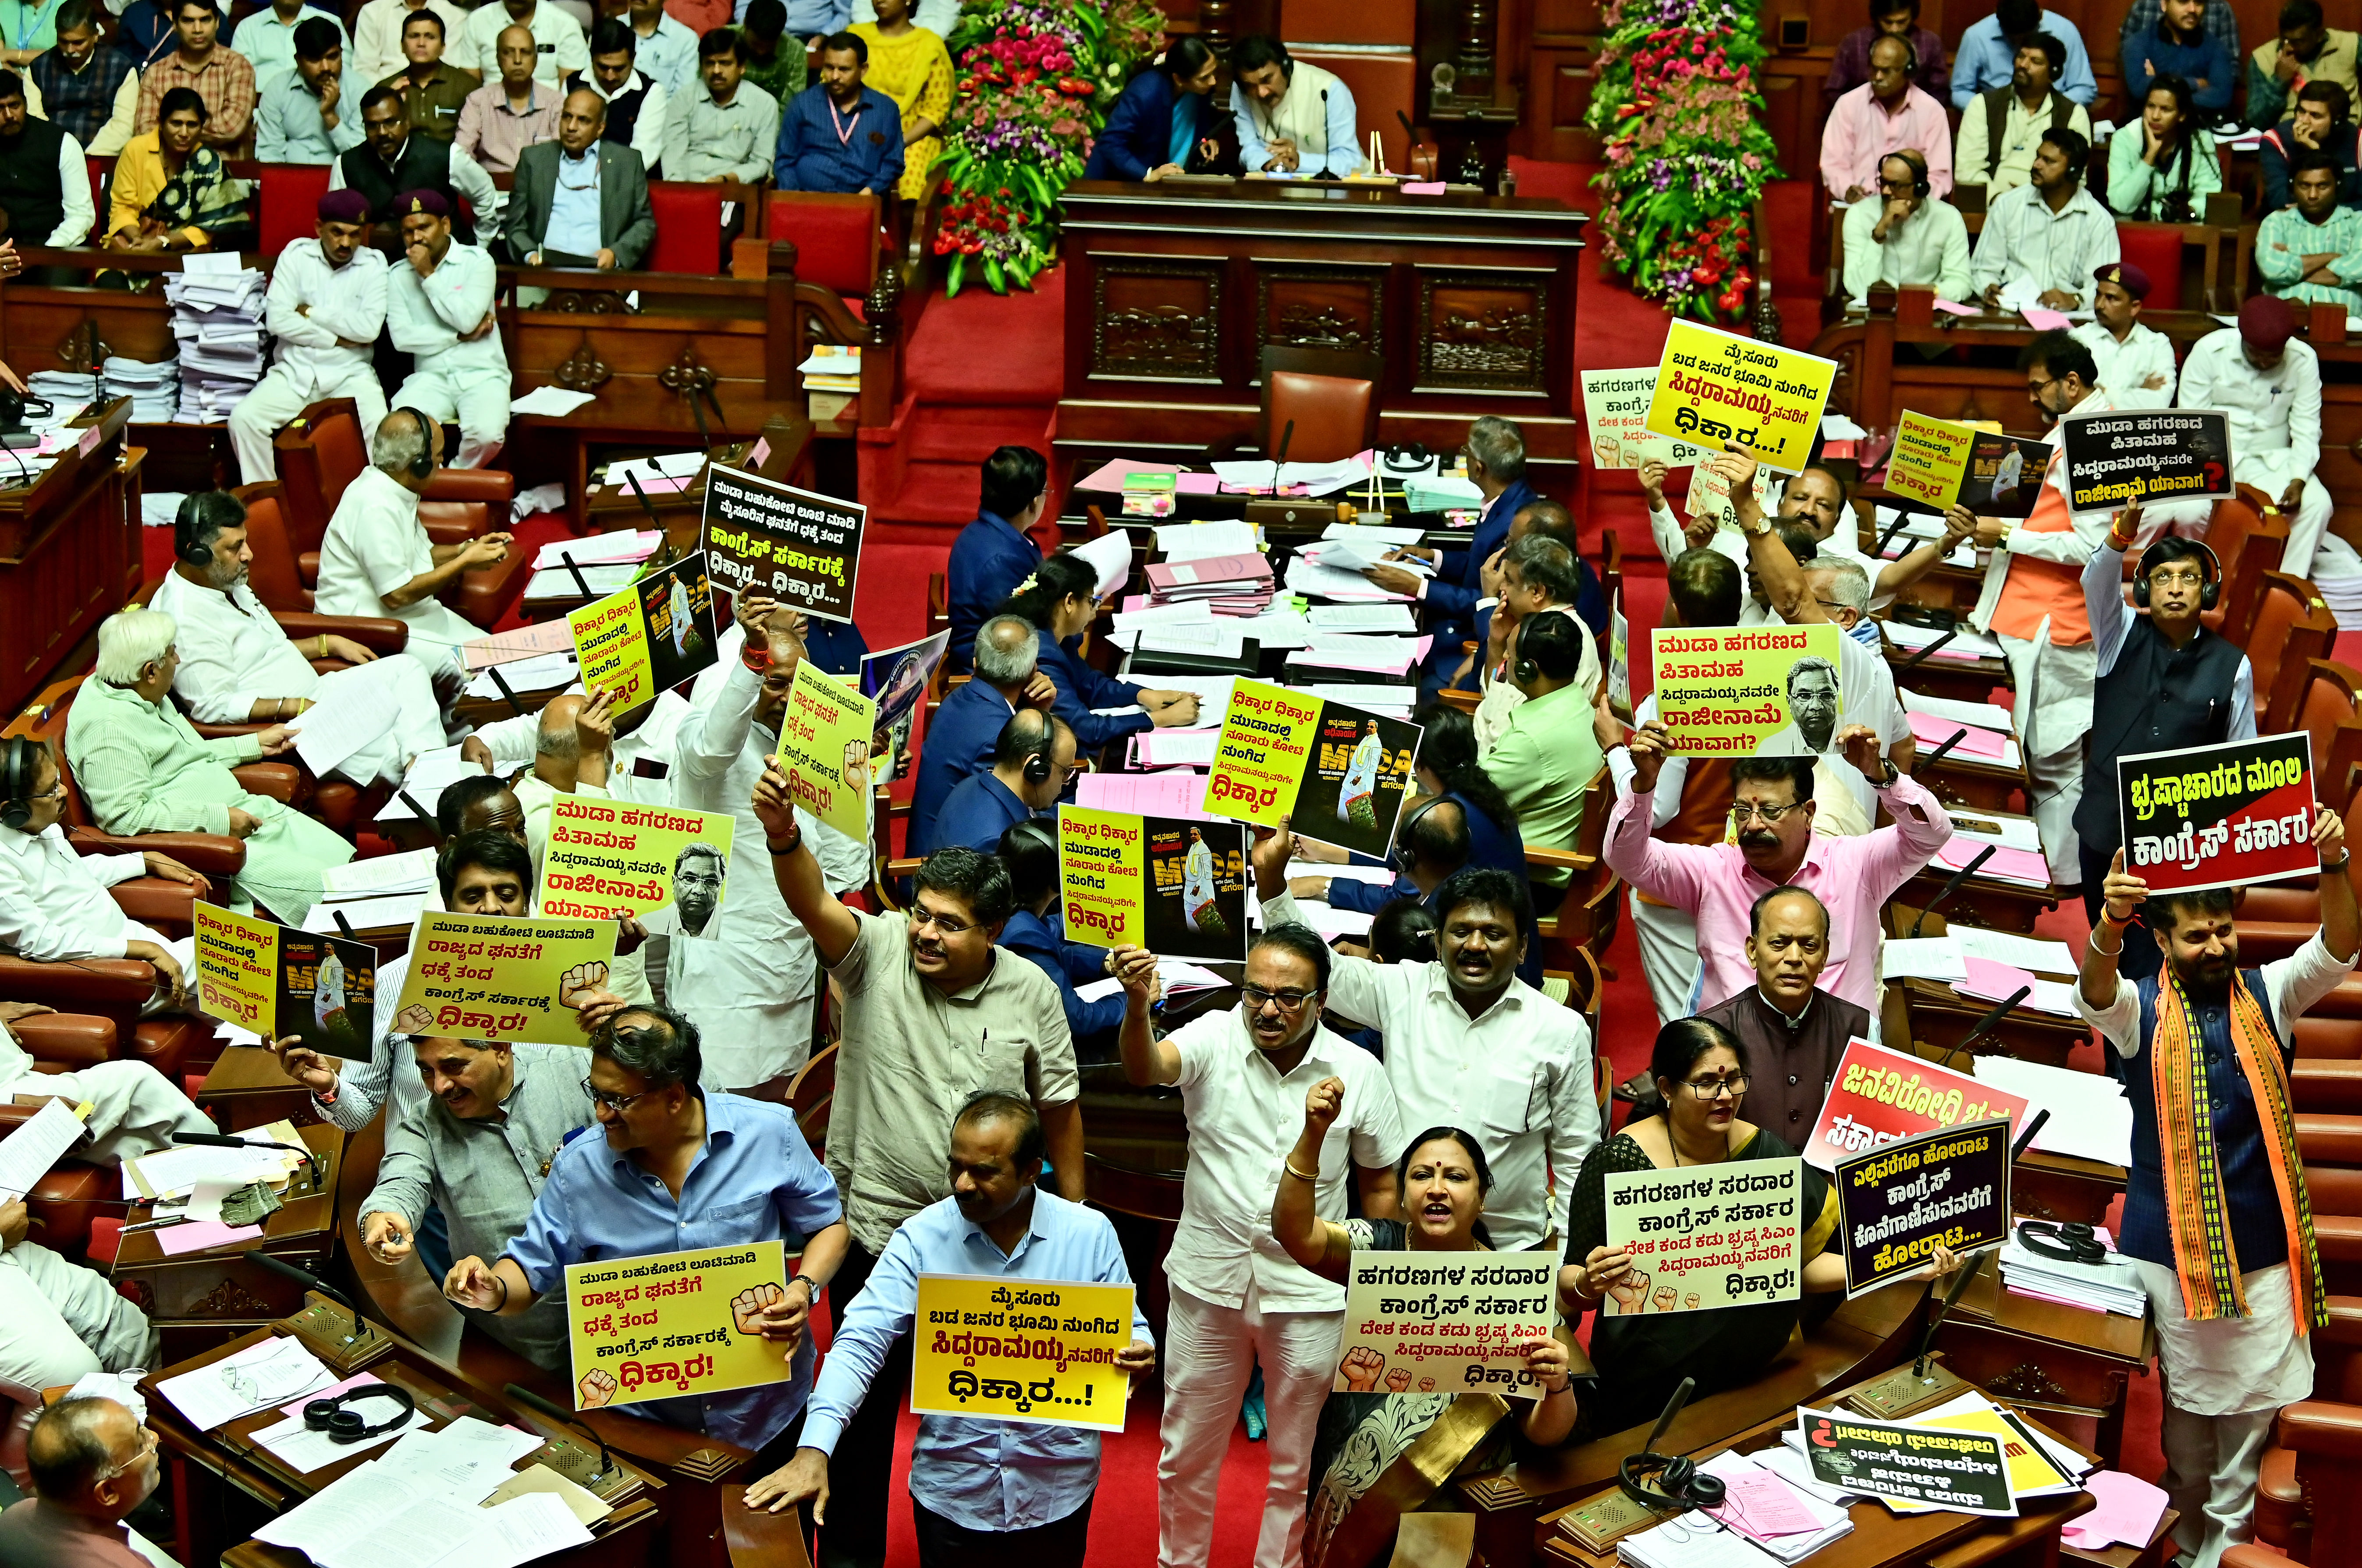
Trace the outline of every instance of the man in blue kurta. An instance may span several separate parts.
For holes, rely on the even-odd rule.
[[[2362,934],[2341,820],[2325,808],[2267,818],[2235,807],[2243,837],[2309,837],[2318,856],[2321,929],[2290,956],[2256,968],[2241,967],[2231,886],[2151,894],[2118,849],[2103,886],[2104,905],[2081,957],[2075,1008],[2108,1041],[2111,1073],[2124,1081],[2132,1113],[2131,1160],[2117,1249],[2141,1279],[2156,1327],[2165,1402],[2160,1436],[2184,1562],[2216,1568],[2227,1546],[2249,1540],[2259,1463],[2281,1406],[2309,1398],[2314,1383],[2310,1332],[2330,1320],[2288,1084],[2296,1021],[2354,970]],[[2125,931],[2137,911],[2164,951],[2164,969],[2135,983],[2117,971]]]
[[[892,100],[862,83],[867,61],[867,45],[857,34],[838,31],[822,43],[817,82],[783,105],[774,169],[776,188],[784,191],[848,193],[870,192],[890,198],[903,171],[904,149],[900,113]]]
[[[933,843],[934,820],[954,790],[966,778],[989,769],[999,735],[1020,706],[1048,712],[1057,700],[1054,685],[1038,668],[1038,632],[1030,623],[1016,615],[999,615],[986,623],[977,641],[975,678],[952,690],[928,721],[917,770],[907,843]]]
[[[1007,828],[1052,810],[1077,768],[1076,737],[1070,726],[1052,714],[1021,708],[1008,719],[995,742],[990,769],[969,776],[954,788],[922,838],[913,833],[911,853],[924,856],[948,845],[964,845],[986,854],[995,853]]]
[[[953,673],[968,669],[978,626],[1033,573],[1043,557],[1028,532],[1040,518],[1047,499],[1047,461],[1041,453],[1026,447],[1002,446],[982,464],[980,512],[977,519],[964,527],[955,542],[947,568],[947,598],[952,634],[947,655]]]
[[[1433,547],[1412,547],[1388,553],[1389,559],[1420,558],[1435,565],[1433,578],[1423,578],[1401,566],[1379,565],[1365,572],[1374,585],[1393,592],[1415,593],[1428,606],[1427,628],[1434,639],[1421,679],[1422,696],[1429,697],[1445,686],[1475,687],[1474,660],[1461,646],[1473,636],[1484,565],[1506,546],[1516,513],[1539,498],[1525,480],[1526,443],[1521,427],[1508,419],[1487,415],[1473,422],[1462,449],[1468,478],[1483,494],[1484,509],[1467,550],[1446,550]]]

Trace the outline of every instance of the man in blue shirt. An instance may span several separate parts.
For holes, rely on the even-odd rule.
[[[990,770],[973,774],[956,785],[933,820],[925,838],[913,837],[911,853],[923,856],[950,844],[967,846],[987,854],[995,853],[1007,828],[1052,810],[1077,768],[1076,734],[1063,720],[1031,709],[1020,709],[1006,721],[995,742]]]
[[[1473,422],[1462,449],[1468,477],[1484,496],[1484,510],[1466,551],[1450,551],[1432,547],[1411,547],[1387,553],[1389,560],[1417,557],[1435,564],[1434,577],[1426,580],[1402,567],[1379,564],[1364,572],[1374,584],[1389,591],[1417,593],[1428,606],[1428,627],[1434,639],[1421,679],[1422,695],[1431,698],[1438,690],[1450,685],[1474,687],[1474,660],[1461,645],[1473,637],[1484,568],[1506,545],[1516,513],[1539,499],[1524,478],[1526,445],[1521,427],[1510,420],[1487,415]]]
[[[996,945],[1023,956],[1043,971],[1057,988],[1078,1059],[1111,1059],[1125,1005],[1120,989],[1095,1000],[1084,1000],[1075,988],[1108,978],[1109,949],[1065,939],[1060,912],[1061,868],[1054,829],[1050,822],[1036,820],[1014,825],[1004,833],[998,847],[999,857],[1009,869],[1016,907],[1004,925]]]
[[[1953,107],[1966,113],[1981,94],[2013,83],[2016,40],[2038,32],[2057,37],[2066,47],[2067,61],[2055,84],[2058,91],[2074,103],[2089,107],[2097,96],[2097,87],[2085,45],[2074,25],[2062,15],[2045,11],[2036,0],[2001,0],[1994,13],[1971,24],[1963,31],[1957,50],[1951,84]]]
[[[1100,1212],[1039,1189],[1045,1143],[1038,1115],[1023,1098],[988,1088],[969,1098],[952,1124],[949,1153],[951,1196],[919,1211],[895,1231],[859,1296],[844,1310],[799,1448],[790,1463],[756,1481],[745,1493],[747,1506],[778,1512],[811,1499],[815,1523],[825,1522],[831,1455],[894,1342],[913,1329],[922,1273],[1125,1286],[1132,1283],[1112,1225]],[[922,1415],[909,1473],[921,1568],[1079,1568],[1086,1555],[1090,1508],[1099,1473],[1100,1437],[1085,1428]],[[1156,1345],[1134,1296],[1131,1343],[1116,1355],[1115,1366],[1134,1375],[1153,1366]]]
[[[1049,712],[1056,701],[1056,686],[1038,669],[1038,635],[1034,627],[1018,615],[1002,615],[987,622],[976,646],[976,671],[973,679],[953,689],[927,721],[917,772],[907,844],[933,843],[933,823],[955,787],[970,776],[988,770],[1001,732],[1020,706]]]
[[[981,465],[981,507],[977,520],[965,526],[955,540],[947,567],[948,606],[952,634],[947,656],[954,674],[967,670],[978,626],[1034,572],[1043,557],[1027,532],[1038,522],[1047,500],[1047,461],[1041,453],[1026,447],[1002,446]]]
[[[849,1237],[834,1182],[812,1154],[788,1108],[699,1087],[702,1066],[698,1031],[687,1018],[663,1009],[627,1005],[592,1033],[586,1086],[605,1138],[575,1137],[557,1155],[523,1231],[492,1264],[474,1255],[458,1261],[445,1280],[445,1294],[460,1304],[504,1317],[520,1315],[548,1291],[564,1288],[568,1264],[778,1239],[801,1254],[793,1279],[736,1317],[739,1329],[778,1344],[795,1371],[790,1381],[722,1393],[646,1401],[636,1408],[656,1419],[756,1451],[756,1473],[783,1462],[793,1449],[811,1383],[815,1354],[805,1326],[811,1309],[844,1259]],[[616,1392],[612,1374],[594,1368],[578,1386],[578,1408],[592,1408]]]
[[[904,150],[900,113],[892,100],[863,84],[867,58],[867,43],[856,34],[838,31],[823,42],[817,81],[782,106],[774,171],[778,190],[845,193],[870,192],[890,198],[903,171]]]
[[[2190,84],[2192,101],[2209,124],[2219,122],[2231,103],[2238,77],[2235,40],[2229,45],[2205,27],[2205,0],[2162,0],[2158,18],[2151,28],[2125,37],[2127,48],[2121,61],[2126,83],[2136,105],[2145,101],[2147,89],[2159,76],[2178,76]]]

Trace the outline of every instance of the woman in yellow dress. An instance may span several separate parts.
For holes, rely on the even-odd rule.
[[[900,197],[915,200],[922,192],[929,171],[943,149],[939,129],[951,104],[954,69],[943,38],[911,21],[913,0],[875,0],[876,22],[856,23],[850,30],[865,39],[869,54],[865,83],[892,99],[900,112],[905,145],[904,170],[897,191]]]

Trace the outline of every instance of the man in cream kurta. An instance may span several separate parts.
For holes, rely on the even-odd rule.
[[[244,483],[259,483],[276,477],[271,440],[279,429],[315,400],[353,398],[362,431],[373,433],[388,408],[372,363],[372,350],[386,318],[388,267],[383,257],[367,245],[368,200],[357,191],[326,193],[317,204],[317,237],[294,240],[277,258],[267,296],[267,325],[277,345],[275,365],[229,414],[228,425]]]
[[[1231,54],[1234,78],[1230,102],[1239,138],[1242,166],[1247,171],[1305,177],[1341,177],[1362,172],[1367,164],[1358,142],[1356,109],[1351,91],[1336,74],[1292,57],[1284,44],[1259,34],[1240,39]]]
[[[403,262],[394,268],[389,283],[388,323],[393,348],[414,356],[414,370],[394,396],[397,406],[414,408],[438,421],[457,420],[462,435],[454,467],[481,469],[500,454],[510,415],[510,370],[493,314],[497,270],[488,250],[452,239],[448,203],[436,192],[407,192],[395,201],[405,248]]]
[[[2298,576],[2313,576],[2319,558],[2334,558],[2343,570],[2322,566],[2319,576],[2351,576],[2361,570],[2350,546],[2326,532],[2334,502],[2315,471],[2321,457],[2323,395],[2319,358],[2312,346],[2292,337],[2296,318],[2285,301],[2259,294],[2242,304],[2238,326],[2212,332],[2190,349],[2181,372],[2180,407],[2218,409],[2228,414],[2234,480],[2261,488],[2292,518],[2280,569]],[[2206,504],[2181,502],[2178,509]]]

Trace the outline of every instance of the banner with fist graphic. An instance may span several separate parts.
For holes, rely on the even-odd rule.
[[[575,1408],[587,1409],[662,1398],[702,1396],[791,1380],[796,1343],[808,1330],[805,1293],[786,1288],[789,1264],[783,1242],[777,1240],[568,1264],[565,1284]]]
[[[588,994],[605,988],[614,955],[619,926],[613,921],[518,919],[422,911],[392,1032],[402,1034],[557,1045],[588,1045],[574,1010]]]
[[[1451,1253],[1363,1251],[1352,1258],[1341,1360],[1330,1391],[1381,1394],[1490,1393],[1529,1399],[1540,1393],[1527,1362],[1533,1342],[1550,1337],[1555,1319],[1556,1259],[1547,1254],[1484,1252]]]

